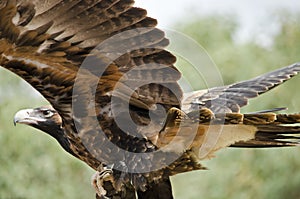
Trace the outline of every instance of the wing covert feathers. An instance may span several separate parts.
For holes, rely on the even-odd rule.
[[[0,2],[0,65],[18,75],[29,83],[45,97],[62,117],[64,130],[70,143],[70,149],[83,161],[96,170],[101,162],[107,163],[115,154],[110,149],[97,147],[93,154],[86,148],[112,141],[119,147],[128,151],[140,153],[153,150],[154,146],[144,138],[136,138],[122,131],[115,123],[111,115],[111,104],[112,92],[115,90],[121,94],[115,96],[120,104],[129,101],[130,111],[138,125],[146,125],[150,122],[149,109],[157,103],[167,109],[171,107],[179,107],[182,94],[177,81],[180,77],[180,73],[173,65],[176,60],[175,56],[164,49],[169,43],[165,37],[164,32],[156,28],[157,21],[149,17],[144,9],[132,7],[134,0],[35,0],[31,1],[23,0],[5,0]],[[158,182],[162,175],[168,176],[173,172],[197,169],[202,168],[200,164],[194,161],[187,154],[181,157],[191,161],[185,165],[177,163],[170,165],[168,171],[159,171],[149,174],[135,174],[130,176],[135,188],[145,192],[146,183]],[[128,160],[133,170],[138,162],[138,165],[148,167],[141,161]],[[90,117],[97,117],[100,124],[90,124]],[[121,110],[116,117],[123,118],[122,108],[117,110]],[[105,139],[99,135],[105,128]],[[78,73],[84,63],[86,67]],[[137,129],[131,129],[133,133],[137,133]],[[128,179],[124,179],[124,184],[128,184]],[[77,110],[73,110],[72,101]],[[76,128],[75,124],[79,124],[81,128]],[[96,107],[91,107],[94,102]],[[73,84],[77,82],[76,88]],[[85,146],[83,141],[87,141]]]
[[[181,90],[177,82],[181,75],[173,65],[177,59],[164,49],[169,43],[165,37],[164,32],[156,28],[156,20],[148,17],[145,9],[133,7],[134,0],[116,0],[104,1],[98,0],[88,1],[84,0],[68,1],[54,0],[44,1],[2,1],[0,9],[0,64],[20,76],[27,81],[35,88],[53,105],[56,110],[63,112],[68,112],[71,95],[76,74],[82,63],[88,64],[86,77],[83,84],[90,79],[99,79],[107,86],[99,85],[99,99],[110,94],[118,82],[126,87],[124,99],[131,98],[130,103],[134,106],[146,109],[157,103],[162,104],[167,107],[180,106],[178,101],[181,97]],[[64,90],[67,95],[56,94],[65,86]],[[133,95],[127,96],[127,92]],[[136,85],[136,81],[141,84]],[[168,94],[168,98],[163,96]]]

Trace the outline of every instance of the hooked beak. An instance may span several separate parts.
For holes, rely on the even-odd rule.
[[[34,124],[38,124],[38,122],[37,118],[32,116],[33,115],[32,112],[33,114],[33,109],[24,109],[19,111],[15,114],[14,119],[15,120],[13,120],[15,127],[17,123],[30,125]]]

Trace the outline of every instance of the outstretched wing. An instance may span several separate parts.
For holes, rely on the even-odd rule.
[[[158,133],[159,126],[149,132],[142,126],[147,126],[151,121],[149,110],[154,110],[156,124],[160,124],[165,111],[159,109],[160,105],[167,110],[171,107],[179,107],[182,94],[177,82],[181,75],[173,65],[176,59],[173,55],[164,49],[168,44],[163,32],[156,28],[156,20],[149,17],[144,9],[132,7],[134,0],[78,0],[74,1],[52,0],[37,0],[31,1],[23,0],[15,1],[5,0],[0,2],[0,65],[22,77],[44,96],[58,112],[62,118],[64,130],[69,141],[71,150],[81,159],[96,169],[102,160],[107,160],[120,151],[102,151],[104,146],[111,140],[121,148],[135,152],[143,152],[155,150],[154,146],[144,138],[154,132]],[[127,108],[133,121],[138,125],[133,128],[120,129],[112,117],[119,118],[126,123],[128,119],[127,115],[121,111],[113,114],[111,102],[114,93],[118,105],[122,105],[128,101]],[[146,182],[139,183],[137,175],[135,183],[143,192]],[[97,117],[101,125],[90,123],[90,117]],[[133,168],[135,164],[146,164],[141,161],[130,160]],[[142,134],[138,138],[128,135],[127,131],[137,134]],[[107,137],[96,136],[97,132],[104,132]],[[92,155],[85,147],[96,149]],[[193,163],[194,167],[201,168],[199,164]],[[123,110],[122,108],[116,106],[116,110]],[[72,103],[74,104],[77,110],[73,110]]]
[[[236,83],[226,86],[212,88],[204,91],[197,91],[190,93],[186,94],[184,104],[187,112],[197,110],[200,108],[207,108],[211,109],[215,113],[220,113],[239,112],[240,108],[248,104],[248,100],[266,92],[277,86],[296,75],[297,75],[300,70],[300,63],[294,64],[262,75],[249,80]]]
[[[174,108],[169,111],[166,123],[160,134],[157,145],[160,147],[164,147],[171,141],[176,143],[168,146],[170,150],[174,151],[191,150],[193,154],[201,160],[213,157],[215,152],[226,147],[251,147],[255,148],[268,147],[276,147],[299,146],[300,142],[300,114],[286,114],[264,113],[243,114],[239,113],[219,113],[215,114],[209,109],[203,108],[196,112],[191,112],[187,114],[180,110]]]
[[[155,28],[157,20],[147,17],[146,11],[140,8],[132,7],[134,0],[90,1],[81,0],[77,1],[46,0],[46,1],[2,1],[0,17],[1,39],[0,44],[1,60],[0,64],[25,79],[44,96],[63,117],[67,117],[66,113],[70,112],[72,91],[77,72],[84,60],[89,57],[88,61],[93,61],[89,67],[89,72],[95,75],[98,81],[98,70],[101,70],[101,76],[100,83],[106,85],[99,88],[102,95],[104,95],[112,90],[120,78],[127,72],[133,70],[126,78],[128,83],[154,81],[154,83],[135,89],[122,85],[122,94],[126,96],[126,92],[132,94],[131,104],[144,108],[150,107],[156,103],[178,105],[178,101],[171,92],[155,83],[156,82],[170,84],[176,94],[180,97],[181,92],[176,82],[181,75],[173,66],[176,58],[164,49],[168,42],[163,32]],[[104,44],[99,48],[93,51],[94,57],[89,53],[99,44]],[[106,40],[115,35],[116,41]],[[167,94],[168,98],[161,96]]]

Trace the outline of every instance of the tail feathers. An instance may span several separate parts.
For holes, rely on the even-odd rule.
[[[243,147],[256,148],[277,147],[298,146],[300,146],[300,126],[293,126],[275,125],[265,126],[267,125],[263,125],[261,126],[257,126],[258,131],[256,132],[255,137],[254,139],[248,141],[244,141],[233,144],[231,147]]]

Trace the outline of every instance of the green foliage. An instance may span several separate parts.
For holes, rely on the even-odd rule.
[[[12,120],[14,113],[22,108],[39,106],[45,104],[36,94],[32,94],[32,89],[27,85],[21,84],[19,79],[7,71],[0,70],[0,149],[1,153],[0,160],[0,198],[70,198],[74,199],[89,198],[94,198],[94,192],[90,185],[90,177],[94,172],[84,164],[72,157],[62,150],[56,141],[45,134],[24,125],[13,127]],[[218,158],[202,163],[211,170],[205,171],[199,171],[180,175],[172,178],[176,198],[206,198],[210,199],[271,198],[277,199],[286,198],[299,198],[300,174],[298,170],[300,164],[299,149],[263,149],[259,150],[243,149],[228,149],[218,153]],[[238,27],[232,16],[220,16],[197,18],[189,24],[177,25],[184,32],[196,40],[205,48],[219,68],[226,84],[248,79],[263,73],[300,60],[300,25],[298,16],[283,15],[279,17],[282,27],[280,33],[275,37],[273,47],[266,49],[253,42],[241,44],[235,42],[234,35]],[[300,82],[300,78],[297,77],[256,100],[252,100],[247,108],[242,111],[252,111],[277,107],[288,107],[290,112],[300,111],[298,86]],[[191,77],[194,88],[202,88],[197,77]],[[185,61],[179,60],[182,69],[184,70]],[[185,74],[189,78],[191,72],[186,69]]]

